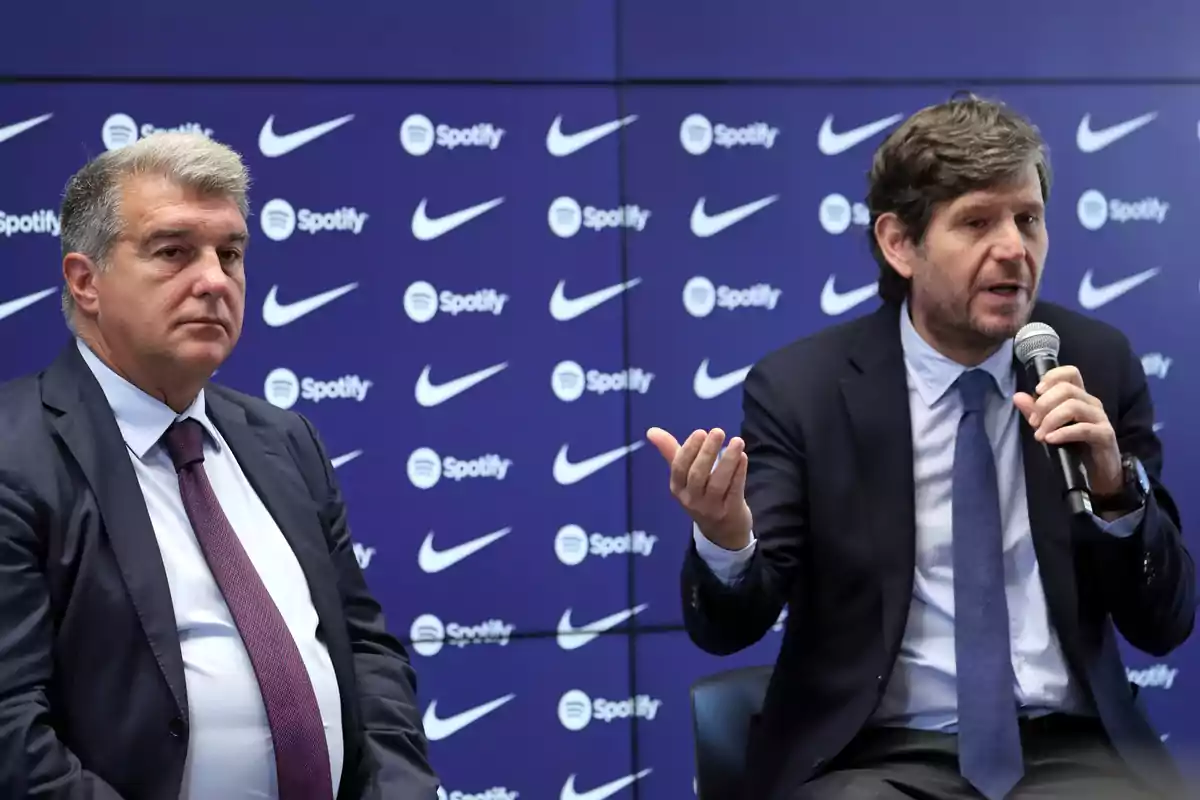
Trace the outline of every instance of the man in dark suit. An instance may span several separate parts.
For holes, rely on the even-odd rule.
[[[435,800],[438,789],[415,699],[415,676],[402,645],[390,635],[354,556],[345,507],[329,458],[311,424],[302,417],[208,381],[239,340],[245,302],[246,172],[237,153],[201,135],[156,134],[87,163],[68,183],[62,209],[64,312],[75,336],[48,369],[0,386],[0,797],[70,800],[332,800]]]
[[[670,490],[696,523],[681,577],[685,624],[694,643],[713,654],[733,653],[758,641],[788,605],[787,627],[761,714],[754,722],[748,752],[746,800],[886,798],[1136,798],[1185,796],[1177,770],[1139,707],[1119,656],[1116,633],[1147,654],[1166,655],[1187,639],[1194,624],[1194,564],[1182,541],[1177,507],[1159,480],[1162,460],[1145,375],[1126,338],[1112,327],[1036,298],[1049,243],[1044,218],[1051,173],[1037,129],[1002,105],[967,96],[919,111],[880,145],[870,173],[871,244],[881,270],[879,311],[784,346],[756,364],[745,379],[743,433],[727,443],[721,430],[694,432],[682,446],[665,430],[647,433],[670,464]],[[1013,337],[1030,319],[1050,325],[1061,338],[1060,366],[1038,381],[1029,379],[1014,357]],[[1073,517],[1064,498],[1064,481],[1045,446],[1070,443],[1079,448],[1090,480],[1093,511]]]

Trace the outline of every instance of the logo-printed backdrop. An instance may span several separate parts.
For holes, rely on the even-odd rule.
[[[650,424],[675,431],[740,424],[740,384],[750,364],[773,347],[875,307],[875,269],[865,248],[864,174],[873,148],[902,117],[972,82],[929,82],[944,75],[1015,79],[982,87],[1031,115],[1050,141],[1058,178],[1048,217],[1053,239],[1044,295],[1121,326],[1143,357],[1167,454],[1167,479],[1191,521],[1197,438],[1185,415],[1194,402],[1196,271],[1190,263],[1200,97],[1193,85],[1117,84],[1113,77],[1185,77],[1189,7],[1148,19],[1100,18],[1084,29],[1063,12],[1043,8],[1035,30],[1015,14],[957,44],[970,22],[955,15],[908,19],[881,3],[877,28],[830,10],[816,17],[732,4],[696,3],[683,18],[652,3],[622,7],[618,65],[612,4],[534,3],[519,17],[490,3],[476,10],[431,5],[398,21],[379,3],[335,20],[264,7],[215,10],[210,19],[237,19],[237,35],[164,7],[137,19],[106,17],[95,3],[65,23],[28,4],[18,12],[22,41],[0,49],[0,74],[46,78],[0,86],[0,175],[0,375],[10,377],[45,366],[67,337],[58,310],[58,199],[65,178],[87,158],[163,127],[202,130],[242,151],[254,176],[247,321],[243,342],[217,379],[307,415],[319,426],[345,490],[362,566],[414,660],[432,752],[451,798],[691,797],[693,769],[687,687],[698,676],[727,667],[774,661],[780,626],[752,649],[721,660],[699,652],[681,631],[677,576],[690,527],[667,493],[665,464],[642,438]],[[1194,644],[1162,660],[1127,650],[1130,673],[1165,739],[1181,752],[1199,740]],[[184,25],[212,44],[238,48],[184,55],[159,26]],[[1158,26],[1134,49],[1120,35],[1131,24]],[[1040,61],[1008,46],[1038,34]],[[670,78],[747,78],[743,83],[684,85]],[[63,47],[103,31],[106,49]],[[71,76],[100,73],[124,80],[87,84]],[[752,78],[830,78],[761,86]],[[831,79],[888,76],[849,84]]]

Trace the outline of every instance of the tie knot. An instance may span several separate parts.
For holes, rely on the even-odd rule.
[[[177,472],[182,470],[190,464],[203,461],[203,428],[197,420],[188,418],[174,422],[168,429],[165,435],[165,445]]]
[[[980,369],[971,369],[963,372],[957,381],[959,393],[965,412],[976,412],[984,409],[987,393],[996,385],[990,373]]]

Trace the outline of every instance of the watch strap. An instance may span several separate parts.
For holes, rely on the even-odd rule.
[[[1143,505],[1146,493],[1141,480],[1138,460],[1134,456],[1126,454],[1122,456],[1122,483],[1120,491],[1112,495],[1098,496],[1092,496],[1093,512],[1098,513],[1110,513],[1121,512],[1128,513],[1136,510]]]

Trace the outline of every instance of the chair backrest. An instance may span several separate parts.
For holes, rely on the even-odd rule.
[[[756,666],[729,670],[702,678],[691,686],[691,700],[696,761],[696,787],[699,800],[735,800],[739,795],[745,769],[745,757],[751,718],[761,711],[773,666]]]

